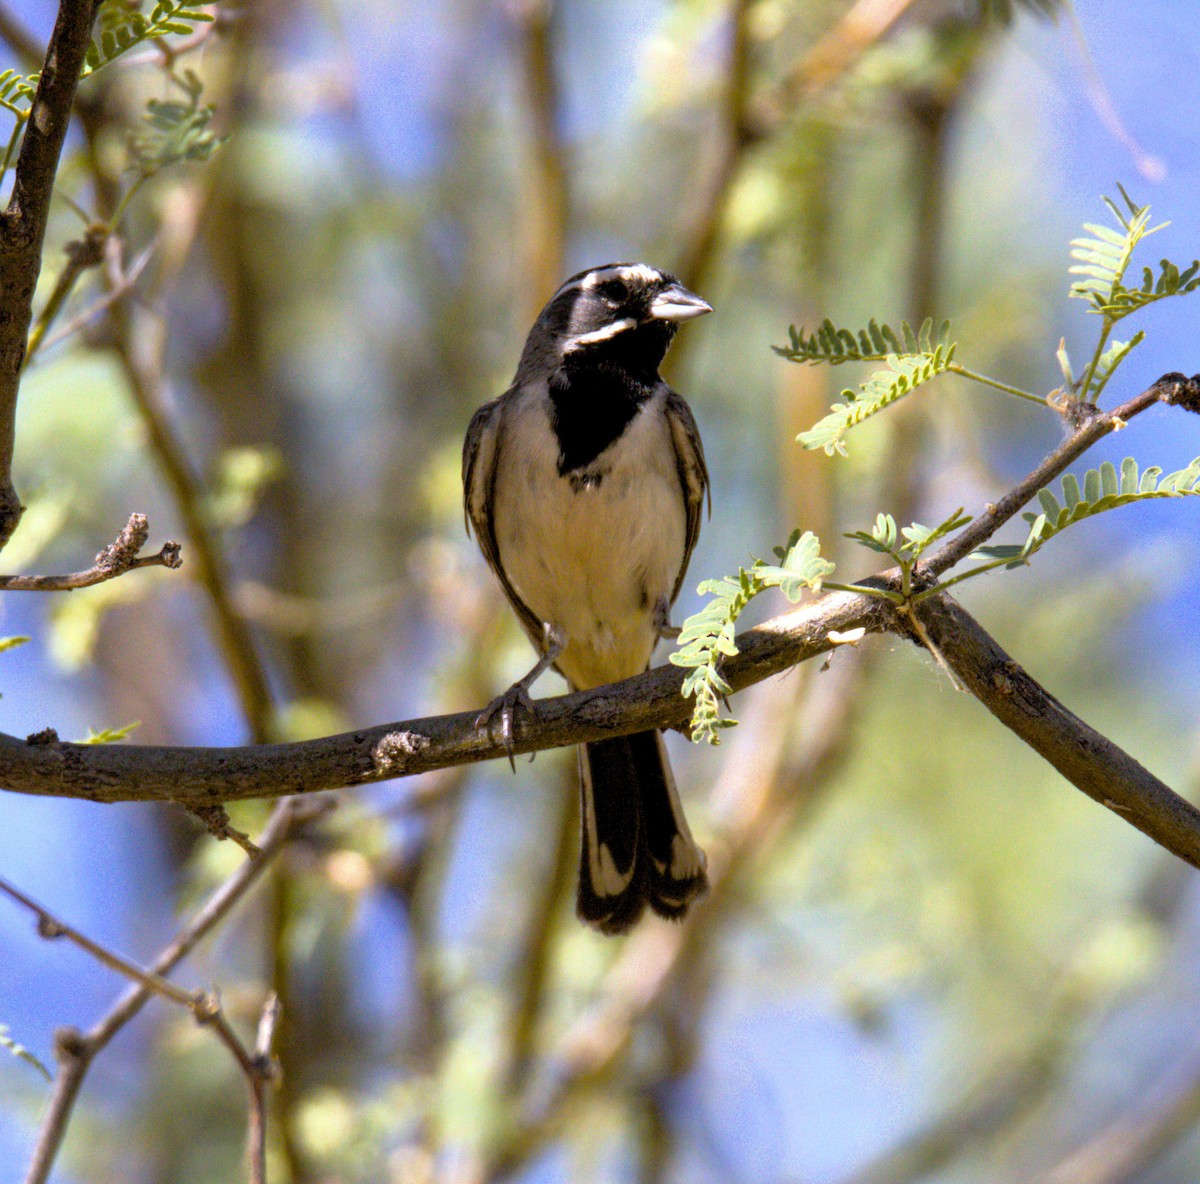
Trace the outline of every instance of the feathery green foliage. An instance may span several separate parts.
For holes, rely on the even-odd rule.
[[[843,437],[850,429],[948,369],[953,361],[956,343],[940,340],[932,349],[900,354],[892,352],[883,355],[888,368],[875,371],[856,391],[846,389],[841,392],[842,402],[831,406],[830,413],[808,430],[799,434],[798,441],[807,449],[823,448],[827,455],[847,455]],[[846,331],[835,331],[834,335],[823,340],[832,349],[852,343],[853,337]],[[798,356],[794,360],[833,361],[833,357],[804,359]],[[861,360],[846,355],[837,361]],[[865,355],[862,361],[879,355]],[[903,328],[912,334],[906,323]],[[942,330],[948,332],[948,323]],[[821,344],[821,334],[816,340]]]
[[[188,36],[194,33],[197,25],[214,21],[213,16],[197,7],[194,0],[158,0],[149,17],[123,0],[106,0],[97,15],[97,36],[89,44],[81,77],[85,77],[108,65],[130,50],[143,43],[170,35]]]
[[[149,100],[144,118],[146,126],[130,139],[130,153],[135,165],[143,175],[149,176],[170,165],[183,161],[207,161],[227,138],[213,133],[208,126],[214,113],[212,105],[200,106],[203,83],[193,71],[185,69],[181,75],[169,74],[170,81],[184,93],[183,100]]]
[[[795,362],[827,363],[833,365],[855,361],[883,361],[893,354],[898,356],[932,353],[939,345],[944,349],[951,349],[950,321],[944,321],[934,337],[932,318],[927,318],[915,333],[908,321],[901,321],[899,332],[872,319],[866,328],[855,333],[844,328],[839,328],[827,318],[814,333],[808,335],[803,328],[789,327],[790,346],[772,346],[773,351],[780,356]]]
[[[10,69],[6,69],[0,75],[0,106],[23,120],[28,114],[29,105],[34,97],[39,76],[38,74],[23,76]]]
[[[972,518],[961,507],[934,528],[917,523],[898,529],[894,518],[887,514],[878,514],[873,528],[869,531],[848,532],[845,536],[872,550],[886,554],[902,567],[910,570],[928,548],[954,531],[971,522]]]
[[[1137,206],[1122,187],[1120,191],[1127,210],[1123,212],[1111,198],[1102,198],[1118,223],[1119,230],[1095,224],[1085,224],[1083,228],[1093,236],[1073,239],[1071,255],[1078,262],[1069,268],[1070,274],[1085,277],[1072,284],[1069,295],[1089,301],[1093,311],[1113,323],[1160,299],[1190,293],[1200,286],[1200,260],[1194,260],[1184,271],[1168,260],[1162,259],[1157,278],[1151,267],[1143,267],[1141,285],[1128,287],[1124,281],[1137,247],[1146,238],[1165,228],[1168,223],[1149,226],[1150,206]]]
[[[1119,469],[1109,461],[1085,473],[1082,485],[1074,474],[1063,475],[1061,500],[1047,487],[1038,492],[1041,513],[1026,512],[1023,517],[1030,527],[1026,540],[1022,545],[1002,545],[982,547],[974,554],[993,560],[1006,560],[1008,566],[1019,566],[1050,539],[1071,525],[1117,507],[1144,500],[1200,494],[1200,456],[1193,460],[1187,467],[1163,476],[1161,466],[1152,466],[1141,472],[1135,457],[1125,457]]]
[[[736,725],[737,720],[720,716],[720,700],[732,690],[718,669],[722,658],[739,652],[734,637],[736,621],[750,601],[769,588],[777,586],[790,601],[796,603],[806,589],[815,593],[834,569],[833,563],[821,557],[819,539],[811,532],[794,531],[786,546],[773,548],[780,563],[771,565],[757,559],[749,570],[740,568],[736,576],[703,581],[697,591],[711,597],[705,607],[684,622],[678,641],[679,648],[670,654],[672,664],[691,669],[682,687],[683,696],[695,699],[690,733],[694,742],[719,743],[718,731]]]
[[[0,1023],[0,1047],[7,1049],[11,1054],[35,1068],[48,1082],[54,1080],[50,1070],[31,1052],[8,1035],[10,1030],[7,1024]]]

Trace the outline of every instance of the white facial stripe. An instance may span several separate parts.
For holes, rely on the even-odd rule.
[[[576,289],[590,289],[611,279],[620,279],[651,284],[661,279],[661,273],[646,264],[621,265],[595,270],[581,278],[562,285],[555,296]]]
[[[583,279],[582,286],[589,289],[612,279],[620,279],[628,281],[639,281],[648,285],[657,281],[662,277],[655,269],[643,264],[632,264],[602,269],[592,272]]]
[[[568,353],[588,345],[595,344],[608,340],[627,329],[635,327],[637,323],[634,319],[626,317],[613,322],[597,330],[566,339],[562,346],[562,352]]]

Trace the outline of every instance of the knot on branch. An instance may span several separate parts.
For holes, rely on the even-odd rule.
[[[82,239],[66,243],[65,251],[68,257],[69,265],[77,270],[82,270],[98,266],[104,261],[104,251],[110,232],[107,226],[97,223],[87,228]]]
[[[231,840],[239,846],[252,858],[261,857],[261,851],[252,841],[248,835],[234,827],[227,811],[221,803],[188,805],[189,811],[202,822],[209,834],[220,840]]]
[[[1086,427],[1105,413],[1091,401],[1062,392],[1057,395],[1050,396],[1049,403],[1060,415],[1069,428],[1074,432]]]
[[[26,745],[40,747],[48,747],[55,746],[60,743],[60,739],[55,729],[51,726],[26,736]]]
[[[61,1062],[77,1061],[88,1054],[88,1045],[84,1034],[77,1028],[70,1026],[58,1027],[54,1033],[53,1044],[56,1059]]]
[[[114,542],[103,548],[97,555],[94,562],[94,568],[109,578],[122,574],[130,569],[148,538],[149,532],[149,524],[146,515],[134,511]]]
[[[1165,375],[1155,384],[1160,390],[1160,399],[1168,405],[1177,406],[1194,413],[1200,413],[1200,373],[1189,378],[1181,373],[1172,372]]]
[[[430,738],[410,731],[393,731],[385,735],[375,746],[372,756],[376,769],[385,774],[400,775],[405,772],[408,763],[407,759],[430,745]]]

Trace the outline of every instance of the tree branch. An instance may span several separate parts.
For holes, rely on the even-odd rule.
[[[206,804],[317,791],[380,781],[460,764],[504,757],[507,752],[500,740],[475,727],[478,710],[372,727],[306,742],[223,748],[73,744],[60,741],[50,728],[25,740],[0,734],[0,785],[17,792],[109,802],[139,800]],[[666,664],[621,683],[539,701],[536,718],[515,727],[514,753],[526,753],[634,731],[681,725],[690,715],[689,703],[679,695],[685,671]],[[827,634],[861,627],[875,633],[889,626],[890,606],[875,596],[833,592],[741,635],[738,653],[722,670],[735,692],[833,648]]]
[[[174,570],[181,567],[180,544],[174,541],[167,541],[155,555],[143,556],[139,554],[148,537],[148,520],[144,514],[134,513],[113,543],[99,552],[91,568],[66,575],[22,575],[0,576],[0,591],[68,591],[91,586],[116,578],[136,568],[159,566]]]
[[[85,1034],[71,1028],[60,1029],[54,1042],[59,1069],[25,1184],[45,1184],[65,1134],[82,1082],[93,1060],[148,1001],[152,992],[144,984],[134,985],[122,996],[102,1020]],[[228,880],[210,896],[207,902],[150,965],[151,973],[164,977],[209,933],[224,920],[271,863],[289,839],[303,825],[332,807],[327,799],[300,800],[290,799],[278,803],[258,840],[259,858],[245,860]],[[254,1137],[254,1114],[251,1110],[251,1136]]]
[[[1200,810],[1172,790],[1111,741],[1074,715],[1010,658],[958,603],[945,594],[923,601],[917,612],[935,647],[964,685],[985,707],[1080,790],[1192,866],[1200,869]]]
[[[1200,374],[1190,378],[1173,371],[1163,376],[1143,392],[1109,412],[1100,411],[1089,404],[1068,404],[1066,413],[1079,415],[1082,419],[1073,433],[1022,481],[965,528],[917,566],[916,575],[927,579],[943,574],[987,541],[1043,488],[1063,472],[1071,463],[1105,436],[1124,427],[1133,418],[1159,402],[1182,407],[1193,412],[1200,411]]]
[[[0,218],[0,547],[8,541],[24,510],[12,482],[11,470],[15,439],[15,423],[20,380],[54,182],[97,6],[96,0],[62,0],[50,40],[15,171],[14,186],[9,206]]]

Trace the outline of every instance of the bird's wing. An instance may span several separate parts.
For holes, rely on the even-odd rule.
[[[703,447],[695,420],[686,401],[673,390],[668,390],[665,408],[686,510],[686,533],[684,554],[671,598],[673,604],[679,593],[690,558],[700,531],[701,511],[706,499],[711,515],[711,494]]]
[[[473,529],[484,558],[497,577],[505,594],[522,625],[536,646],[540,647],[543,630],[542,623],[517,594],[502,566],[495,531],[493,514],[497,466],[502,423],[511,401],[507,394],[481,406],[471,419],[464,443],[462,466],[465,516],[469,530]]]

